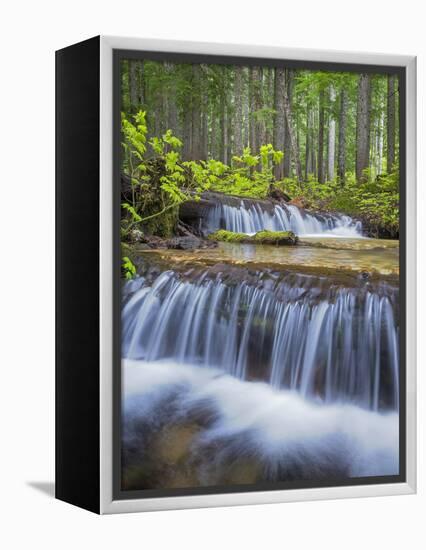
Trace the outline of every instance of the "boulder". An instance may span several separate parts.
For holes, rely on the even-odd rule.
[[[185,250],[189,250],[193,249],[200,248],[201,244],[201,240],[195,236],[184,236],[182,237],[176,237],[169,240],[167,244],[167,248],[174,249]]]

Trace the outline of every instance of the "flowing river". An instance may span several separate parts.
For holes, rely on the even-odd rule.
[[[136,250],[139,276],[123,285],[122,333],[123,381],[123,426],[122,441],[123,487],[129,489],[169,488],[252,483],[266,481],[320,480],[398,474],[399,335],[398,242],[363,238],[361,225],[347,216],[310,215],[294,206],[275,206],[268,211],[242,202],[239,206],[217,205],[206,220],[209,232],[221,228],[249,233],[262,229],[292,230],[302,237],[297,247],[221,244],[218,248],[192,251]]]

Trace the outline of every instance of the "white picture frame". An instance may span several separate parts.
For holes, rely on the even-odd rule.
[[[99,281],[100,297],[100,513],[115,513],[254,504],[311,500],[409,494],[416,492],[416,58],[411,56],[350,52],[279,48],[266,46],[184,42],[105,36],[101,36],[100,41],[100,265]],[[113,388],[113,370],[112,359],[113,323],[112,282],[113,260],[112,251],[113,231],[111,221],[113,186],[113,122],[112,118],[113,102],[113,50],[129,50],[251,57],[368,65],[385,65],[403,67],[406,71],[406,117],[405,121],[406,145],[406,327],[406,481],[402,483],[348,486],[200,495],[113,500],[113,438],[111,417]]]

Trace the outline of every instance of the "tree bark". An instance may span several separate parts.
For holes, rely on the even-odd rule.
[[[371,100],[371,78],[369,74],[362,73],[359,78],[358,85],[357,117],[356,136],[356,177],[358,182],[363,182],[367,179],[364,172],[369,166],[370,140],[370,122]]]
[[[211,106],[211,124],[210,143],[210,147],[209,149],[211,158],[216,159],[218,158],[217,143],[217,119],[215,106],[213,103]]]
[[[330,182],[334,179],[335,150],[336,126],[333,111],[331,111],[329,116],[328,135],[328,156],[327,177]],[[335,91],[333,86],[330,86],[330,101],[333,108],[335,98]]]
[[[201,69],[199,64],[194,64],[192,67],[192,76],[193,74],[192,83],[192,156],[191,160],[201,160],[202,156],[201,114]]]
[[[255,154],[257,146],[256,142],[255,127],[255,120],[253,115],[254,107],[253,108],[254,100],[254,67],[249,67],[249,79],[248,102],[249,128],[249,146],[252,154]]]
[[[311,110],[311,118],[310,141],[310,148],[311,158],[310,163],[311,169],[311,173],[316,180],[317,178],[317,157],[316,159],[317,151],[317,110]]]
[[[285,85],[286,87],[285,68],[275,68],[274,99],[275,121],[274,128],[274,146],[275,150],[284,151],[284,145],[286,126],[286,119],[284,103]],[[274,169],[275,177],[278,181],[284,179],[284,164],[282,160]]]
[[[266,94],[264,97],[264,106],[273,109],[274,99],[274,69],[270,68],[266,68],[267,72],[266,81]],[[269,116],[268,115],[268,119],[265,130],[265,144],[272,144],[274,137],[274,129],[273,125]]]
[[[263,145],[262,139],[264,139],[263,122],[259,115],[262,108],[262,73],[260,67],[252,67],[252,106],[251,115],[253,123],[252,142],[252,154],[258,154],[261,145]]]
[[[234,91],[235,95],[234,114],[234,148],[233,153],[238,156],[241,156],[243,151],[243,113],[242,109],[243,99],[243,67],[239,66],[235,66],[235,76]]]
[[[228,164],[228,122],[227,118],[228,112],[226,99],[227,99],[226,93],[227,89],[227,79],[226,68],[222,66],[221,76],[222,78],[220,94],[220,112],[221,140],[220,144],[221,152],[221,159],[224,164]]]
[[[384,113],[382,112],[379,118],[378,126],[377,147],[378,154],[377,157],[377,161],[376,174],[379,175],[382,173],[383,149],[383,145],[384,137],[383,139],[384,127]]]
[[[387,79],[387,173],[391,173],[395,162],[395,130],[396,108],[396,101],[395,97],[396,93],[396,75],[389,75]]]
[[[142,109],[145,102],[145,89],[144,68],[144,63],[141,59],[139,62],[138,60],[138,84],[137,89],[138,87],[138,98],[139,108],[141,108]]]
[[[312,173],[311,156],[311,114],[310,109],[308,104],[306,112],[306,128],[305,151],[305,181],[308,181],[309,174]]]
[[[227,134],[227,163],[231,164],[233,152],[232,153],[233,147],[233,139],[234,129],[232,111],[231,102],[227,100],[227,123],[228,127]]]
[[[289,125],[286,121],[285,129],[284,146],[284,152],[283,169],[284,177],[288,178],[291,177],[292,155],[292,147],[291,142]],[[289,69],[286,69],[285,74],[285,78],[286,82],[285,87],[288,100],[289,109],[291,110],[293,91],[293,71]]]
[[[262,145],[267,145],[267,129],[265,115],[262,111],[266,105],[266,90],[267,86],[264,82],[264,73],[265,69],[262,67],[260,67],[258,76],[259,80],[258,87],[258,95],[257,99],[258,105],[258,109],[261,113],[261,115],[258,119],[259,137],[259,142],[258,144],[259,150]]]
[[[191,160],[192,154],[192,105],[191,96],[189,95],[185,98],[183,110],[183,159],[187,161],[187,160]]]
[[[129,92],[130,111],[133,114],[137,113],[142,108],[144,101],[144,85],[143,72],[144,70],[143,61],[135,60],[128,60]]]
[[[130,59],[128,63],[129,63],[129,92],[130,110],[133,115],[138,111],[138,62],[139,61]]]
[[[167,110],[166,108],[167,116],[167,129],[171,130],[175,136],[179,136],[178,119],[176,100],[176,89],[175,66],[171,63],[165,62],[165,70],[167,77],[167,89],[166,94]]]
[[[243,124],[244,129],[243,138],[243,149],[250,145],[250,127],[249,114],[250,110],[249,101],[249,69],[244,68],[243,71]]]
[[[293,126],[291,110],[290,103],[286,88],[284,91],[284,109],[286,117],[288,131],[291,148],[292,155],[295,162],[296,174],[298,181],[301,182],[303,181],[302,169],[301,165],[300,156],[297,144],[297,140]]]
[[[209,123],[209,101],[207,84],[208,68],[206,65],[202,65],[201,68],[201,133],[201,160],[208,160],[208,145]]]
[[[343,85],[340,94],[339,128],[338,145],[338,179],[341,186],[344,186],[346,181],[346,134],[347,120],[348,100],[348,96],[347,89]]]
[[[319,97],[319,117],[318,140],[318,180],[321,184],[325,182],[325,175],[324,152],[324,123],[325,119],[324,98],[324,90],[320,90]]]

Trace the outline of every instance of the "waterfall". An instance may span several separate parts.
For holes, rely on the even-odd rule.
[[[361,222],[355,221],[347,215],[333,214],[315,214],[304,211],[293,205],[275,205],[271,208],[265,209],[260,203],[241,200],[240,206],[223,203],[218,204],[210,210],[207,221],[206,230],[212,232],[218,229],[225,229],[231,231],[252,234],[262,230],[281,231],[292,231],[299,236],[316,235],[357,238],[362,237],[362,227]]]
[[[398,328],[396,323],[397,291],[385,283],[374,285],[361,283],[355,288],[345,288],[314,277],[290,274],[272,275],[264,274],[251,279],[233,275],[218,275],[207,270],[184,275],[171,271],[163,272],[151,281],[142,277],[125,284],[122,317],[122,353],[124,358],[149,361],[169,359],[176,362],[219,369],[241,380],[265,380],[274,388],[287,388],[308,399],[318,399],[324,402],[351,402],[371,410],[398,409]]]

